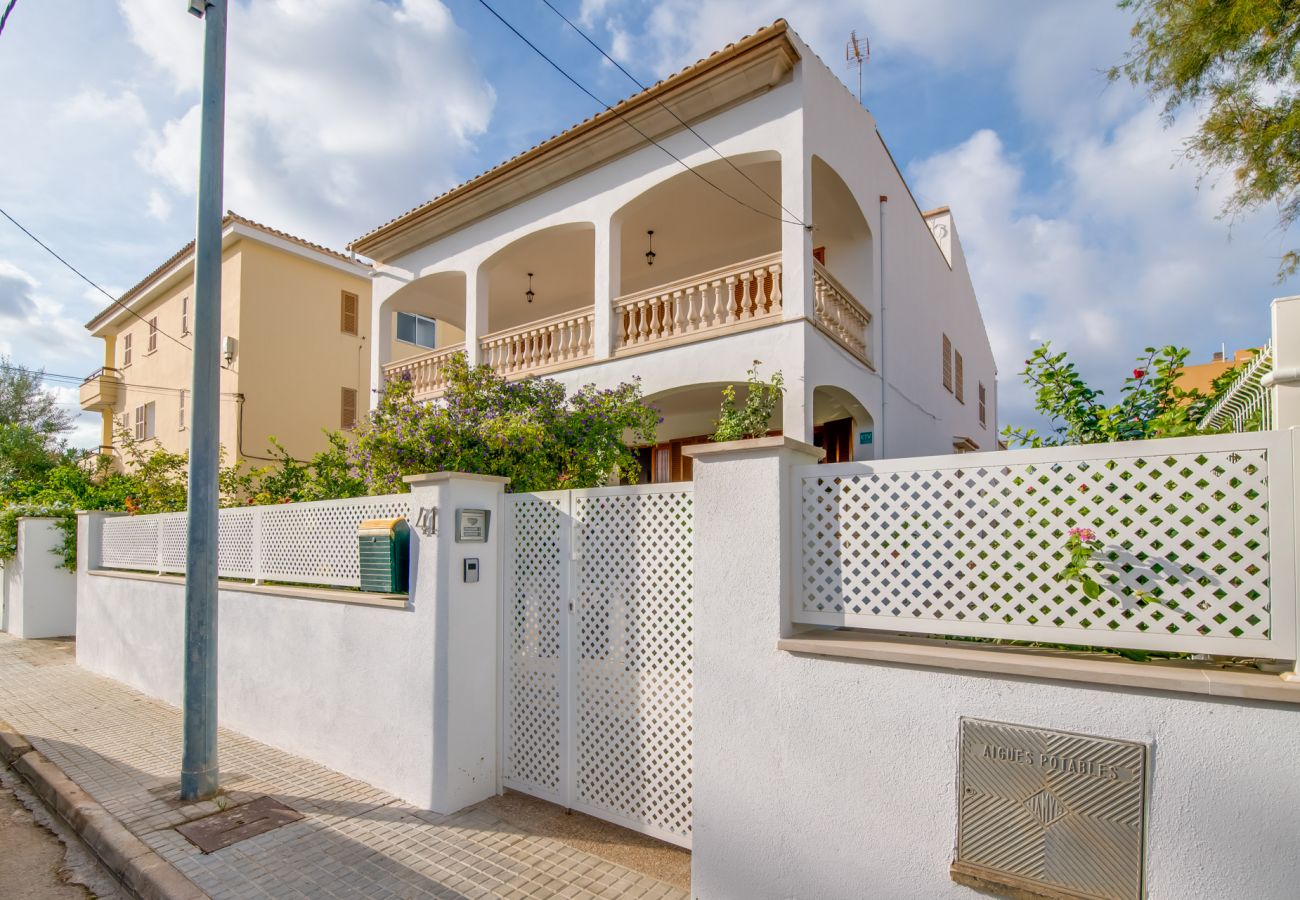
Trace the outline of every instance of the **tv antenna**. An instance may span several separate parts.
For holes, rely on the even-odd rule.
[[[864,105],[863,100],[863,77],[862,73],[864,64],[870,60],[870,47],[868,38],[859,38],[853,29],[845,47],[845,58],[848,69],[856,68],[858,75],[858,90],[859,102]]]

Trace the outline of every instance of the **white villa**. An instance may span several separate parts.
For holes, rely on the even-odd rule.
[[[663,413],[658,446],[644,450],[643,482],[688,480],[692,465],[680,447],[708,439],[726,383],[741,384],[757,360],[761,376],[782,371],[787,391],[775,430],[825,449],[830,461],[997,449],[997,371],[952,216],[947,208],[921,212],[877,131],[875,119],[782,19],[374,230],[351,245],[374,262],[371,382],[407,375],[421,398],[440,394],[446,358],[459,351],[511,378],[545,374],[569,385],[611,385],[640,376],[646,397]]]

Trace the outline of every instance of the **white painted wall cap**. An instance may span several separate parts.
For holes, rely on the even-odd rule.
[[[716,443],[706,443],[682,446],[682,454],[695,458],[705,458],[727,454],[739,454],[772,449],[788,449],[820,459],[826,455],[823,449],[783,435]]]
[[[502,484],[507,484],[511,481],[508,477],[458,472],[437,472],[432,473],[404,476],[402,481],[412,485],[422,485],[440,483],[455,480],[484,482]]]

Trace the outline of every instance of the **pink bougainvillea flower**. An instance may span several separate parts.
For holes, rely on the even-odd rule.
[[[1069,536],[1075,537],[1084,542],[1091,542],[1096,540],[1096,534],[1092,529],[1080,527],[1074,527],[1069,530]]]

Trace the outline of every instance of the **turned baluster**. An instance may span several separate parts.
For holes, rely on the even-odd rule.
[[[650,325],[650,305],[652,301],[648,299],[643,299],[637,303],[639,319],[639,329],[640,339],[639,343],[644,344],[649,340],[651,330]]]
[[[772,303],[770,311],[775,312],[779,311],[783,309],[783,299],[781,273],[782,267],[778,264],[768,267],[772,280]]]

